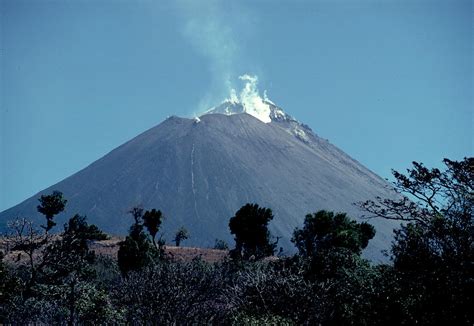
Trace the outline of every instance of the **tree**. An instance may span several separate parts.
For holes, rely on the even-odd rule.
[[[70,219],[69,219],[68,223],[64,225],[63,239],[76,239],[80,240],[79,244],[81,249],[88,250],[88,245],[87,241],[96,241],[105,240],[109,237],[94,224],[88,224],[86,217],[76,214]]]
[[[8,237],[8,241],[13,249],[25,254],[28,256],[29,270],[29,278],[26,284],[25,296],[29,296],[32,288],[36,283],[38,274],[45,266],[45,259],[44,249],[51,239],[49,232],[57,223],[53,221],[54,216],[58,214],[64,210],[67,200],[63,198],[63,194],[58,191],[53,191],[52,195],[42,195],[39,199],[40,205],[37,206],[37,210],[46,217],[46,225],[40,225],[44,229],[44,233],[40,232],[36,227],[32,221],[24,218],[18,218],[8,224],[11,231]],[[21,254],[17,257],[21,259]]]
[[[157,246],[155,240],[156,235],[158,232],[162,222],[163,216],[161,211],[159,210],[153,209],[150,211],[146,211],[143,216],[143,225],[146,227],[152,238],[153,245],[156,247]]]
[[[474,271],[472,267],[474,259],[474,248],[473,244],[474,234],[473,218],[474,196],[474,158],[466,158],[462,161],[443,160],[446,167],[444,172],[436,168],[428,169],[421,163],[413,162],[413,168],[408,170],[406,175],[393,170],[395,190],[407,195],[396,199],[385,199],[379,198],[375,201],[366,201],[360,205],[373,217],[403,221],[401,228],[395,231],[395,240],[391,251],[397,287],[387,291],[399,299],[398,304],[401,308],[404,321],[411,324],[472,324],[474,320],[472,312]]]
[[[244,264],[237,270],[233,272],[226,271],[225,275],[232,274],[232,282],[224,289],[226,304],[237,319],[231,324],[244,325],[319,325],[319,304],[326,302],[316,295],[318,288],[306,280],[299,273],[293,273],[287,268],[275,268],[274,264],[264,261],[259,261],[252,264]]]
[[[359,261],[362,250],[367,247],[368,243],[375,236],[375,228],[366,222],[359,223],[353,220],[349,219],[345,213],[335,213],[322,210],[315,213],[306,215],[303,228],[302,229],[296,228],[294,232],[291,240],[295,245],[302,260],[307,277],[311,279],[323,279],[336,277],[359,268],[365,263]]]
[[[359,325],[377,324],[373,319],[371,298],[375,296],[376,290],[375,282],[378,274],[368,261],[362,258],[361,254],[375,234],[375,230],[373,226],[365,222],[358,222],[349,218],[345,213],[335,213],[322,210],[315,213],[306,215],[303,227],[295,229],[291,240],[298,250],[298,255],[289,260],[294,264],[293,268],[297,274],[302,274],[305,279],[316,285],[314,293],[315,297],[324,299],[317,300],[320,307],[320,319],[318,323],[325,325],[350,325],[356,321]]]
[[[4,253],[0,249],[0,324],[7,324],[6,318],[9,313],[7,305],[17,293],[20,286],[17,277],[13,274],[4,261]]]
[[[217,317],[222,314],[223,306],[218,304],[218,295],[222,290],[220,280],[214,271],[214,266],[204,262],[199,259],[195,259],[189,262],[177,262],[169,261],[165,263],[152,265],[137,271],[131,272],[116,285],[116,289],[112,293],[121,310],[125,311],[127,318],[127,324],[134,325],[180,325],[195,324],[199,325],[218,324],[224,324]]]
[[[47,233],[43,234],[37,229],[32,221],[24,218],[20,218],[9,222],[8,226],[10,230],[7,240],[12,250],[19,251],[18,258],[19,261],[23,253],[28,257],[29,271],[28,269],[29,280],[26,282],[28,291],[35,283],[38,271],[42,269],[43,263],[42,257],[44,257],[41,252],[44,247],[49,241],[49,237]]]
[[[359,223],[353,220],[349,219],[345,213],[335,213],[322,210],[315,213],[306,215],[303,229],[296,228],[291,241],[295,244],[301,256],[306,257],[313,257],[320,252],[331,250],[337,248],[344,248],[355,254],[360,254],[363,249],[367,247],[369,240],[373,238],[375,234],[375,230],[373,226],[365,222]]]
[[[369,217],[377,217],[405,222],[399,230],[395,231],[396,241],[392,250],[395,267],[404,268],[422,268],[436,261],[464,267],[473,256],[473,230],[474,184],[474,158],[466,158],[460,162],[443,159],[447,169],[443,172],[436,168],[428,169],[421,163],[413,162],[414,168],[408,170],[408,176],[393,170],[395,189],[408,195],[397,199],[384,199],[380,198],[376,201],[366,201],[360,205],[370,213]]]
[[[48,235],[47,230],[42,234],[35,228],[33,223],[25,219],[20,219],[10,224],[14,232],[10,239],[11,249],[20,251],[28,255],[28,265],[23,264],[19,256],[18,262],[13,265],[15,278],[9,277],[13,280],[17,278],[15,291],[10,290],[7,312],[5,316],[7,323],[19,324],[39,322],[52,323],[62,320],[70,325],[75,324],[84,314],[87,307],[94,309],[99,305],[106,304],[101,293],[92,282],[95,274],[93,266],[95,262],[95,253],[89,249],[90,241],[106,239],[106,235],[94,225],[89,225],[83,216],[75,215],[64,226],[64,231],[56,236]]]
[[[53,228],[57,223],[53,221],[53,217],[63,211],[67,202],[67,200],[63,198],[63,194],[58,191],[53,191],[52,195],[42,195],[39,200],[40,204],[37,206],[37,210],[45,216],[46,220],[46,225],[41,227],[45,229],[46,233]]]
[[[118,257],[118,266],[124,275],[133,270],[138,270],[154,262],[160,255],[160,253],[144,231],[144,226],[142,222],[142,215],[143,210],[135,208],[130,211],[135,221],[130,228],[129,234],[125,239],[119,243]],[[157,212],[153,213],[149,212],[148,217],[150,221],[156,222]]]
[[[246,260],[252,257],[259,259],[273,255],[276,247],[276,242],[271,244],[270,240],[271,236],[268,227],[268,223],[274,218],[271,209],[267,208],[261,208],[256,204],[246,204],[236,212],[229,222],[230,233],[235,235],[235,249],[232,250],[232,256],[236,258],[242,258]]]
[[[89,249],[89,242],[94,241],[107,239],[107,235],[100,230],[96,225],[89,225],[87,221],[86,217],[75,214],[64,226],[64,231],[59,238],[47,246],[44,255],[44,263],[48,268],[46,272],[51,279],[57,280],[62,277],[66,277],[72,273],[82,273],[84,269],[94,262],[95,258],[95,253]]]
[[[447,170],[441,172],[438,168],[428,169],[421,163],[413,162],[413,169],[407,169],[407,176],[395,170],[391,170],[395,178],[394,185],[396,191],[407,195],[396,199],[385,199],[377,197],[376,201],[369,200],[359,204],[369,213],[368,217],[376,217],[407,222],[411,222],[426,225],[430,224],[434,218],[442,217],[456,223],[462,223],[467,226],[472,218],[472,209],[474,201],[474,158],[466,158],[462,161],[452,161],[448,159],[443,160]]]
[[[229,246],[227,242],[221,239],[215,239],[215,243],[213,249],[224,250],[228,250],[229,248]]]
[[[47,246],[44,255],[44,267],[41,279],[44,286],[49,286],[55,292],[63,295],[66,299],[64,303],[69,312],[68,319],[68,325],[74,325],[77,319],[79,302],[87,294],[94,290],[94,286],[86,284],[93,276],[94,272],[91,265],[95,262],[95,253],[89,249],[89,242],[96,240],[104,240],[108,238],[97,226],[88,224],[85,217],[76,214],[64,226],[64,231],[60,237]]]
[[[51,324],[103,323],[111,317],[117,320],[120,314],[115,314],[107,293],[96,280],[96,257],[94,252],[88,248],[91,241],[102,240],[108,237],[96,226],[88,224],[85,217],[78,215],[73,216],[64,226],[64,231],[56,236],[48,233],[54,225],[53,216],[62,211],[66,202],[61,193],[57,192],[50,196],[42,196],[37,210],[45,214],[47,222],[43,232],[27,219],[18,219],[8,224],[12,231],[7,239],[8,249],[14,251],[19,252],[17,260],[9,265],[5,276],[0,263],[0,323],[11,324],[34,324],[38,323]],[[26,262],[22,259],[21,254],[26,254],[27,258]]]
[[[175,236],[175,240],[174,240],[177,247],[179,247],[181,243],[181,241],[183,241],[189,238],[189,234],[187,230],[183,227],[182,227],[176,232]]]

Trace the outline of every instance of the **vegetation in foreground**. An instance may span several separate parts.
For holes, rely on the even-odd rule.
[[[43,323],[48,324],[197,324],[294,325],[472,325],[474,321],[472,310],[474,289],[473,248],[474,159],[468,158],[458,162],[445,159],[446,170],[430,169],[416,162],[406,175],[394,171],[396,188],[409,196],[396,201],[381,198],[359,204],[372,216],[404,222],[396,232],[391,252],[391,264],[374,266],[360,256],[376,232],[370,224],[355,222],[343,213],[321,211],[307,215],[302,226],[294,231],[292,240],[299,252],[292,257],[272,258],[278,245],[267,228],[273,217],[271,210],[254,204],[244,205],[230,220],[229,227],[236,240],[228,259],[210,264],[199,259],[177,262],[167,255],[161,238],[156,239],[163,217],[160,211],[132,208],[133,223],[128,235],[121,243],[116,259],[94,254],[89,244],[108,237],[82,216],[76,215],[70,219],[59,236],[51,234],[56,226],[54,217],[64,209],[66,202],[59,191],[40,198],[38,211],[45,216],[45,224],[38,229],[28,220],[22,219],[11,222],[11,232],[6,239],[11,250],[19,253],[18,261],[0,260],[0,323],[9,324]],[[181,227],[174,239],[177,246],[190,235]],[[216,248],[227,249],[227,244],[216,239]]]

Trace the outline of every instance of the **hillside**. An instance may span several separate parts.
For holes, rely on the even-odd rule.
[[[65,213],[58,217],[59,225],[75,213],[86,215],[89,221],[110,234],[125,234],[131,222],[127,212],[133,206],[140,205],[146,209],[155,208],[163,211],[165,219],[162,229],[165,238],[170,239],[179,227],[184,226],[190,231],[191,236],[188,243],[193,246],[208,247],[214,244],[215,238],[232,242],[228,227],[229,218],[245,203],[254,202],[273,210],[275,217],[270,227],[273,234],[281,238],[279,243],[288,252],[295,250],[289,239],[295,227],[300,226],[306,214],[323,209],[346,212],[357,220],[363,214],[353,203],[370,199],[376,196],[387,197],[395,196],[386,182],[333,145],[315,134],[306,126],[274,110],[274,117],[271,123],[265,123],[248,114],[225,115],[216,113],[204,115],[198,119],[172,117],[129,141],[77,173],[50,187],[12,208],[0,213],[0,223],[4,228],[7,221],[18,216],[37,219],[37,198],[54,190],[61,190],[69,201]],[[392,229],[398,224],[383,220],[374,220],[377,234],[365,253],[374,260],[383,259],[380,251],[388,248],[392,237]]]

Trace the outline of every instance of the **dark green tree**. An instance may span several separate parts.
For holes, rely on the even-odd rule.
[[[119,243],[118,257],[118,264],[122,273],[125,274],[133,270],[138,270],[154,262],[160,255],[160,253],[148,236],[144,230],[144,226],[142,222],[143,218],[141,214],[143,210],[137,209],[132,209],[130,212],[134,218],[134,222],[130,229],[129,234],[125,239]]]
[[[303,228],[301,229],[295,229],[292,240],[298,250],[300,255],[304,257],[314,257],[318,252],[330,250],[337,248],[343,248],[348,250],[353,253],[358,254],[366,247],[375,234],[375,230],[373,226],[365,222],[359,223],[353,220],[349,219],[345,213],[335,213],[322,210],[315,213],[306,215]]]
[[[367,260],[361,257],[362,250],[366,247],[375,234],[375,228],[366,222],[360,223],[351,219],[344,213],[335,213],[323,210],[315,213],[306,215],[303,227],[295,229],[292,240],[298,250],[298,255],[291,259],[295,265],[296,273],[301,273],[306,280],[315,285],[314,296],[324,300],[317,300],[320,310],[320,315],[318,323],[325,325],[370,325],[373,318],[370,299],[375,296],[376,290],[375,284],[377,273]]]
[[[46,225],[41,227],[45,229],[46,233],[52,229],[57,223],[53,221],[53,217],[63,211],[67,202],[67,200],[63,198],[63,194],[58,191],[53,191],[52,195],[42,195],[39,200],[40,204],[37,207],[38,212],[44,215],[46,219]]]
[[[93,264],[95,263],[95,253],[89,249],[89,242],[107,238],[96,226],[88,224],[85,217],[75,215],[65,224],[63,233],[53,236],[44,236],[38,237],[31,224],[24,220],[17,221],[12,227],[26,229],[26,234],[19,233],[13,238],[14,250],[19,248],[29,256],[33,256],[29,265],[22,264],[21,260],[12,266],[18,282],[14,292],[10,291],[10,298],[7,304],[6,323],[23,324],[42,322],[47,323],[74,324],[84,319],[85,309],[95,309],[99,305],[106,304],[107,299],[103,294],[93,283],[95,276]],[[28,250],[35,243],[41,244],[33,253]]]
[[[359,223],[353,220],[349,219],[345,213],[335,213],[322,210],[316,213],[306,215],[303,228],[302,229],[296,228],[291,241],[294,243],[305,266],[307,276],[311,278],[330,278],[344,273],[344,269],[349,269],[354,268],[360,265],[358,261],[362,250],[367,247],[369,241],[375,236],[375,229],[369,224],[365,222]]]
[[[48,224],[44,227],[44,232],[38,231],[33,222],[26,219],[18,219],[10,223],[11,233],[6,239],[9,249],[18,254],[16,261],[8,266],[8,273],[4,276],[0,270],[0,292],[2,292],[2,280],[7,287],[5,299],[0,305],[0,323],[11,324],[56,324],[103,323],[107,320],[120,318],[120,314],[116,314],[111,304],[107,293],[96,280],[96,255],[89,247],[91,241],[106,239],[106,235],[94,225],[89,225],[85,217],[76,214],[64,226],[64,232],[54,235],[48,233],[54,224],[52,219],[56,213],[62,211],[66,202],[58,191],[50,196],[43,196],[40,200],[41,204],[37,209],[47,217]],[[22,254],[26,255],[27,261],[23,259]]]
[[[38,199],[40,203],[37,207],[37,211],[44,215],[46,219],[46,225],[40,225],[44,229],[44,233],[39,232],[32,221],[24,218],[10,222],[9,226],[12,232],[9,237],[9,241],[12,245],[13,249],[21,252],[27,255],[29,260],[29,279],[25,282],[27,285],[23,295],[27,297],[31,295],[32,287],[36,284],[38,275],[45,265],[43,250],[52,241],[49,232],[57,223],[52,218],[64,210],[67,200],[63,198],[63,194],[58,191],[53,191],[52,195],[43,195]]]
[[[235,235],[235,249],[233,249],[231,255],[235,258],[242,258],[246,260],[252,257],[256,259],[260,259],[274,254],[276,246],[276,242],[274,243],[271,242],[271,235],[268,229],[268,223],[273,219],[273,215],[271,209],[257,206],[257,204],[246,204],[236,212],[229,222],[229,226],[231,234]]]
[[[157,246],[155,240],[156,234],[157,234],[162,223],[163,217],[162,212],[159,210],[153,209],[150,211],[146,211],[143,216],[143,224],[147,229],[152,238],[153,245],[156,247]]]
[[[107,239],[107,235],[100,230],[97,226],[88,224],[86,217],[76,214],[64,226],[64,231],[61,235],[61,237],[48,246],[44,255],[45,259],[45,264],[48,265],[48,270],[53,272],[53,278],[57,278],[66,276],[73,272],[77,272],[94,262],[95,258],[95,253],[88,248],[91,241],[98,241]]]
[[[63,235],[64,239],[71,240],[77,239],[80,240],[79,244],[81,249],[88,250],[88,241],[96,241],[105,240],[109,237],[94,224],[88,224],[86,217],[77,214],[70,219],[69,219],[68,223],[64,225],[64,231]]]
[[[64,231],[59,238],[48,245],[43,255],[44,257],[42,274],[40,280],[43,289],[48,288],[57,293],[62,293],[66,299],[64,305],[69,312],[68,317],[68,324],[72,325],[76,323],[78,312],[78,302],[85,296],[84,285],[94,277],[93,265],[96,257],[94,252],[89,249],[89,242],[97,240],[104,240],[108,238],[97,226],[88,224],[85,217],[76,214],[64,226]],[[94,287],[88,286],[86,286],[88,292]]]
[[[4,260],[4,253],[0,250],[0,324],[7,324],[6,316],[7,318],[9,311],[8,304],[12,302],[12,300],[15,296],[20,288],[20,284],[19,280],[5,263]]]
[[[179,247],[182,241],[183,241],[189,238],[189,234],[187,229],[183,227],[182,227],[176,232],[174,241],[177,247]]]
[[[227,242],[221,239],[215,239],[215,243],[213,249],[224,250],[228,250],[229,248],[229,246]]]
[[[380,198],[376,201],[368,201],[361,204],[373,217],[404,221],[399,230],[395,230],[395,240],[392,248],[393,270],[390,275],[397,281],[385,289],[386,295],[394,299],[387,311],[393,311],[397,309],[401,324],[442,324],[471,325],[474,321],[472,310],[474,287],[472,280],[474,279],[474,247],[473,243],[474,235],[473,217],[474,197],[474,158],[466,158],[460,161],[443,160],[446,167],[443,171],[436,168],[429,169],[420,163],[413,162],[413,168],[408,170],[406,175],[393,170],[395,188],[406,196],[395,199],[384,199]]]
[[[136,224],[140,224],[142,223],[143,213],[144,209],[143,208],[139,206],[135,206],[128,211],[129,215],[130,213],[134,219],[135,223]]]

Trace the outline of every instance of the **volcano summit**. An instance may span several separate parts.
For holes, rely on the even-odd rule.
[[[351,217],[359,220],[362,213],[353,203],[380,196],[389,198],[396,195],[386,182],[326,140],[319,137],[307,126],[297,121],[267,99],[232,98],[195,119],[171,117],[115,149],[84,169],[0,214],[2,229],[8,220],[18,217],[39,218],[36,210],[37,198],[54,190],[62,191],[68,200],[67,211],[58,217],[59,225],[75,213],[86,215],[90,221],[111,234],[125,234],[133,220],[126,213],[133,206],[140,205],[146,209],[156,208],[163,211],[165,219],[162,229],[168,241],[180,226],[187,227],[191,236],[186,244],[198,246],[213,246],[215,239],[232,240],[228,227],[229,218],[244,204],[250,202],[271,208],[276,216],[269,226],[273,235],[281,237],[279,245],[291,251],[290,238],[295,227],[301,226],[306,214],[323,209],[346,212]],[[377,232],[364,254],[376,260],[382,259],[381,250],[389,248],[395,223],[383,220],[372,220]]]

